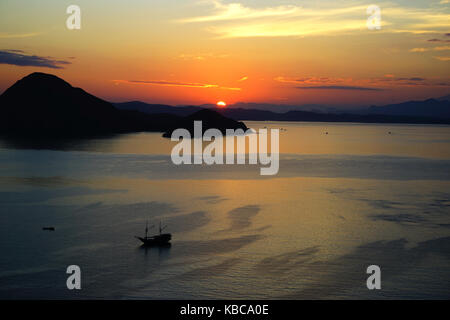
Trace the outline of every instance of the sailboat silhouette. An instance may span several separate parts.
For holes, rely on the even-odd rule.
[[[134,236],[138,239],[146,246],[158,246],[165,245],[169,244],[172,237],[171,233],[167,233],[163,234],[162,232],[167,226],[162,227],[161,221],[160,220],[159,229],[159,233],[158,235],[148,236],[149,226],[148,227],[148,222],[147,220],[145,231],[145,237]],[[152,225],[150,229],[156,226]]]

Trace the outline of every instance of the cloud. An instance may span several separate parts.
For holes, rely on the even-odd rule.
[[[251,19],[269,17],[286,16],[294,13],[299,9],[295,6],[280,6],[271,8],[257,9],[252,9],[245,6],[239,3],[235,3],[225,4],[220,1],[216,0],[211,0],[209,1],[205,1],[213,5],[215,9],[216,13],[208,16],[196,17],[184,19],[179,20],[179,22],[189,23],[196,22],[200,22],[223,21],[228,20]]]
[[[202,61],[208,59],[223,59],[229,57],[229,54],[220,54],[208,53],[205,53],[201,54],[181,54],[177,57],[183,60],[197,60]]]
[[[446,56],[442,57],[443,56],[435,56],[434,58],[441,61],[450,61],[450,57]]]
[[[328,9],[318,10],[306,9],[296,6],[282,6],[266,8],[250,8],[238,3],[227,4],[223,4],[219,1],[213,1],[215,8],[215,13],[208,16],[199,17],[183,20],[180,22],[188,23],[215,22],[214,26],[210,26],[207,30],[218,35],[223,38],[264,37],[295,36],[354,30],[365,28],[365,22],[360,19],[353,19],[343,18],[343,15],[359,12],[359,16],[365,12],[366,7],[364,6],[346,8]]]
[[[425,78],[417,77],[396,77],[392,75],[385,75],[385,77],[380,78],[376,78],[370,79],[370,81],[375,82],[395,82],[397,83],[406,81],[421,82],[426,81],[426,79]]]
[[[398,80],[403,81],[401,80],[412,81],[423,81],[427,80],[425,78],[413,77],[411,78],[398,78]]]
[[[161,86],[178,87],[201,88],[213,88],[226,90],[239,91],[241,90],[241,88],[237,88],[225,87],[214,84],[193,83],[189,82],[168,81],[164,80],[113,80],[113,82],[118,83],[136,84],[141,85],[156,85]]]
[[[201,3],[207,3],[212,7],[211,14],[179,20],[177,21],[183,23],[205,23],[210,25],[206,29],[222,38],[271,37],[318,35],[322,34],[331,35],[340,33],[359,32],[367,30],[366,22],[367,18],[366,10],[368,6],[357,2],[351,2],[344,5],[339,2],[333,1],[315,2],[311,4],[305,3],[304,7],[296,5],[283,5],[272,7],[248,7],[241,3],[226,3],[221,0],[206,0]],[[425,8],[405,7],[386,2],[380,3],[382,18],[382,32],[400,32],[417,33],[438,32],[446,30],[450,27],[450,15],[438,8],[429,7]]]
[[[431,48],[414,48],[409,51],[411,52],[425,52],[431,50]]]
[[[0,33],[0,39],[9,39],[20,38],[24,38],[33,37],[38,35],[41,33],[32,33],[14,34],[4,33]]]
[[[237,81],[239,82],[243,82],[247,80],[248,80],[248,76],[246,76],[242,77],[242,78]]]
[[[414,48],[409,51],[411,52],[418,52],[435,51],[445,51],[450,50],[450,46],[439,46],[441,47],[425,48]]]
[[[300,84],[298,83],[305,84],[333,84],[342,83],[346,81],[352,81],[352,79],[337,78],[323,77],[307,77],[297,78],[285,77],[279,76],[281,77],[277,77],[273,80],[278,81],[278,82]]]
[[[366,91],[382,91],[386,89],[369,87],[349,86],[344,86],[330,85],[328,86],[300,86],[295,88],[300,89],[306,89],[325,90],[347,90]]]
[[[420,77],[396,77],[393,75],[385,75],[385,77],[373,78],[364,81],[373,85],[395,87],[403,86],[414,87],[420,86],[425,87],[448,86],[444,82],[443,84],[442,79],[438,78],[434,79],[428,79]],[[447,79],[444,80],[447,81]]]
[[[449,79],[442,79],[438,78],[430,80],[420,77],[415,76],[407,77],[396,77],[392,74],[387,74],[383,77],[379,77],[363,79],[342,78],[322,77],[282,77],[282,76],[274,78],[275,81],[283,83],[296,85],[295,88],[300,89],[319,89],[342,90],[357,90],[378,91],[393,88],[391,87],[408,86],[442,86]]]
[[[43,67],[57,69],[63,69],[62,65],[67,65],[72,63],[62,60],[56,60],[51,57],[45,57],[34,55],[29,55],[24,52],[20,50],[0,50],[0,64],[6,64],[20,66],[28,66]]]
[[[445,40],[435,38],[427,40],[430,42],[443,42],[447,43],[450,42],[450,40]]]

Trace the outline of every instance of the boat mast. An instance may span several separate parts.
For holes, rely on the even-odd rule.
[[[163,227],[162,228],[161,220],[160,222],[159,231],[161,236],[163,230],[167,227],[167,225]]]
[[[148,233],[148,220],[146,223],[145,236],[146,239],[148,236],[147,237]]]

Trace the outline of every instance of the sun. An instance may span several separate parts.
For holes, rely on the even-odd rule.
[[[217,107],[222,108],[226,107],[227,105],[224,101],[220,101],[216,103]]]

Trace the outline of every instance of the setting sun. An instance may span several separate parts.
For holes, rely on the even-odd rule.
[[[220,101],[215,104],[219,107],[226,107],[227,105],[224,101]]]

